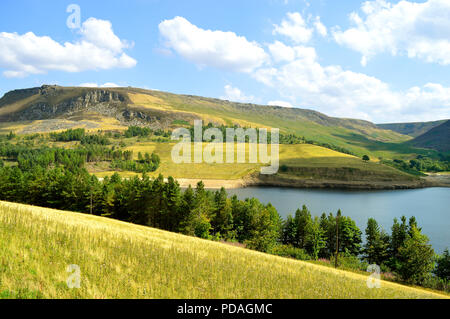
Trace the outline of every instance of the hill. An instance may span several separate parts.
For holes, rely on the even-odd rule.
[[[380,129],[390,130],[395,132],[413,137],[417,137],[427,132],[433,128],[443,124],[447,120],[439,120],[441,121],[423,122],[399,123],[381,124],[377,124],[377,127],[382,128]]]
[[[140,151],[141,154],[154,152],[161,157],[161,165],[155,172],[147,174],[155,178],[160,174],[177,178],[185,187],[189,184],[195,186],[198,179],[202,179],[207,187],[218,188],[224,185],[230,185],[227,187],[238,187],[256,185],[273,185],[296,187],[311,187],[318,188],[329,187],[363,189],[386,189],[423,187],[428,185],[422,180],[388,166],[372,162],[365,162],[358,157],[338,152],[319,146],[306,144],[288,145],[280,145],[279,154],[281,170],[273,176],[265,176],[258,174],[262,164],[258,163],[245,163],[241,164],[231,163],[218,164],[198,163],[185,163],[181,165],[176,164],[171,161],[171,149],[175,143],[159,143],[142,141],[133,143],[125,149],[132,151],[136,160]],[[90,171],[99,177],[113,175],[113,171],[97,166],[89,165]],[[139,175],[128,171],[125,175],[130,176]],[[248,153],[248,144],[245,149]]]
[[[273,256],[221,243],[190,237],[101,217],[4,202],[0,202],[0,298],[206,298],[419,298],[446,298],[446,295],[383,281],[380,289],[369,289],[366,284],[367,276],[300,261]],[[66,282],[71,273],[66,271],[69,265],[78,265],[80,272],[80,289],[69,289]]]
[[[433,128],[427,132],[417,137],[409,142],[413,145],[417,147],[429,148],[434,149],[441,152],[450,152],[450,119],[442,124]]]
[[[286,136],[294,134],[307,140],[307,144],[280,144],[280,172],[274,176],[257,176],[261,164],[191,164],[175,165],[171,160],[171,150],[173,146],[168,137],[162,140],[158,136],[142,137],[125,137],[123,133],[111,140],[110,148],[133,151],[136,160],[139,153],[156,153],[162,160],[161,165],[153,175],[173,176],[188,183],[195,183],[197,179],[209,180],[208,185],[219,184],[232,180],[233,187],[249,185],[273,185],[297,187],[328,187],[372,189],[412,188],[430,186],[432,183],[379,163],[380,159],[401,159],[408,161],[420,155],[439,159],[437,150],[416,147],[410,143],[411,137],[379,128],[371,122],[353,119],[333,118],[312,110],[238,103],[209,98],[133,88],[94,88],[45,86],[8,92],[0,100],[0,132],[7,133],[13,131],[21,136],[14,143],[23,143],[36,148],[48,146],[75,148],[79,146],[79,142],[67,143],[54,141],[46,135],[36,139],[32,139],[34,133],[49,132],[81,127],[93,134],[99,130],[111,132],[124,132],[129,125],[150,127],[153,131],[191,126],[196,118],[217,125],[252,127],[276,127]],[[87,169],[101,178],[114,172],[109,161],[99,162],[87,162]],[[366,163],[360,159],[364,155],[369,155],[372,161]],[[135,173],[120,170],[122,175],[135,175]],[[18,164],[9,160],[8,165]]]
[[[368,121],[330,117],[319,112],[303,109],[239,103],[210,98],[134,88],[95,88],[65,87],[45,85],[41,87],[13,91],[6,93],[0,101],[0,130],[7,132],[12,129],[18,133],[46,132],[74,127],[84,127],[91,130],[102,129],[125,129],[125,125],[136,125],[147,126],[154,129],[163,129],[177,127],[184,123],[192,123],[196,119],[201,119],[206,123],[211,122],[217,124],[249,126],[254,127],[275,127],[280,129],[282,133],[293,133],[311,140],[335,145],[347,149],[360,156],[367,154],[374,158],[382,157],[387,158],[410,158],[416,154],[433,155],[432,151],[420,150],[403,143],[411,139],[411,137],[392,131],[383,129]]]

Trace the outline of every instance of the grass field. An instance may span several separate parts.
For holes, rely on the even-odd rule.
[[[312,140],[333,144],[350,150],[360,156],[367,154],[374,158],[409,158],[418,154],[435,156],[437,152],[428,150],[415,148],[403,143],[411,139],[411,137],[392,131],[380,129],[363,121],[353,120],[324,118],[316,113],[305,110],[301,111],[283,108],[277,110],[249,104],[241,104],[220,100],[193,96],[177,95],[165,92],[131,89],[126,92],[132,103],[148,109],[162,110],[170,112],[181,112],[190,113],[203,119],[205,123],[210,121],[227,125],[238,124],[242,126],[261,127],[274,127],[285,133],[294,133]]]
[[[351,178],[356,180],[360,179],[369,180],[411,180],[412,177],[393,168],[373,162],[364,162],[359,158],[318,146],[307,144],[299,144],[295,145],[280,145],[279,157],[281,166],[286,165],[290,168],[289,175],[296,176],[312,177],[320,179],[334,178],[347,180],[349,170],[353,172]],[[133,151],[134,157],[138,158],[138,153],[154,152],[161,157],[161,166],[149,176],[156,176],[160,174],[177,178],[196,179],[207,179],[230,180],[240,179],[253,173],[258,172],[263,164],[259,163],[248,163],[248,144],[246,144],[246,163],[221,164],[193,163],[175,164],[171,158],[171,150],[175,143],[135,142],[126,148]],[[110,170],[94,172],[98,177],[102,177],[113,174]],[[122,176],[132,176],[137,174],[129,172],[122,172]]]
[[[193,119],[203,119],[204,123],[212,122],[218,124],[273,128],[279,128],[282,133],[294,133],[307,139],[330,144],[347,149],[361,157],[366,154],[373,158],[398,159],[411,159],[418,155],[437,157],[436,151],[413,147],[407,143],[412,137],[388,130],[381,129],[372,123],[356,119],[334,118],[311,110],[238,103],[206,97],[173,94],[166,92],[127,87],[123,88],[88,88],[51,86],[53,87],[18,90],[6,94],[0,101],[0,120],[7,120],[7,123],[0,123],[0,132],[8,132],[12,130],[18,133],[28,133],[45,132],[73,127],[84,127],[88,129],[123,130],[128,123],[121,120],[114,115],[106,115],[94,107],[90,110],[80,110],[69,116],[62,116],[49,120],[26,122],[9,122],[22,118],[13,116],[15,112],[24,111],[29,107],[41,102],[55,107],[62,102],[81,97],[90,92],[105,90],[120,94],[124,99],[122,107],[126,107],[131,111],[142,111],[155,120],[151,124],[158,128],[171,129],[179,126],[180,120],[193,125]],[[39,94],[43,89],[45,94]],[[47,95],[47,91],[53,92]]]
[[[380,289],[368,289],[366,276],[313,264],[265,254],[238,247],[181,235],[95,216],[4,202],[0,202],[0,298],[447,298],[447,295],[382,281]],[[72,264],[80,267],[80,288],[69,289],[66,282],[70,274],[66,268]]]

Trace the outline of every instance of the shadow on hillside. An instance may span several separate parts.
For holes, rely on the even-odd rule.
[[[348,144],[355,146],[362,147],[372,152],[393,152],[399,155],[406,155],[415,154],[430,155],[430,152],[435,154],[435,150],[421,149],[413,147],[407,142],[394,143],[384,142],[372,140],[364,136],[355,133],[351,133],[347,135],[333,133],[332,135],[338,138],[346,140]]]

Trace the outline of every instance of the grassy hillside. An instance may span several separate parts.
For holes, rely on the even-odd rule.
[[[193,114],[201,118],[206,122],[212,121],[221,124],[231,125],[238,124],[242,126],[263,127],[275,127],[286,133],[294,133],[312,140],[344,147],[361,156],[367,153],[375,157],[392,157],[413,154],[416,150],[409,146],[398,147],[400,143],[407,141],[410,137],[391,131],[380,129],[375,125],[367,121],[329,117],[319,112],[304,109],[236,103],[222,100],[193,96],[171,94],[166,92],[131,89],[126,89],[132,105],[153,109],[164,110],[168,112],[181,112]]]
[[[409,142],[416,147],[431,148],[443,152],[450,152],[450,119],[442,124],[433,128],[427,132],[415,138],[415,139]]]
[[[413,137],[419,136],[427,132],[433,128],[442,124],[447,120],[439,120],[441,121],[422,122],[400,123],[381,124],[377,124],[377,127],[387,130],[391,130],[395,132]]]
[[[413,158],[416,154],[436,156],[436,151],[419,149],[404,143],[412,137],[389,130],[383,129],[368,121],[330,117],[316,111],[304,109],[238,103],[211,98],[132,88],[89,88],[47,86],[39,88],[12,91],[0,99],[0,123],[0,130],[7,132],[12,129],[19,133],[45,132],[73,127],[84,127],[91,130],[104,129],[120,129],[121,124],[124,130],[126,125],[136,124],[149,126],[153,128],[176,128],[183,122],[192,124],[194,119],[203,119],[205,123],[212,122],[218,124],[279,128],[283,133],[293,133],[311,140],[335,145],[347,149],[360,156],[367,154],[374,158]],[[50,109],[64,108],[77,101],[86,101],[86,94],[109,92],[120,95],[121,103],[109,105],[110,109],[93,105],[65,115],[56,111],[54,115],[46,113],[42,119],[35,119],[41,109],[35,105],[45,104]],[[27,113],[27,109],[34,110]]]
[[[369,289],[366,284],[367,276],[343,271],[314,264],[278,257],[224,244],[181,235],[95,216],[61,211],[5,202],[0,202],[0,298],[446,298],[446,295],[400,285],[383,281],[380,289]],[[68,289],[66,282],[69,274],[66,270],[71,263],[80,266],[81,284],[80,289]]]
[[[312,178],[320,180],[361,181],[414,181],[416,178],[390,167],[374,162],[365,162],[358,157],[338,152],[319,146],[307,144],[299,144],[295,145],[279,145],[280,168],[286,166],[288,172],[280,175],[298,178]],[[191,154],[192,163],[180,165],[174,163],[171,159],[171,151],[174,143],[137,142],[125,148],[132,151],[136,160],[139,153],[154,152],[161,158],[161,165],[155,172],[147,174],[154,177],[160,174],[176,178],[232,180],[243,178],[253,173],[257,173],[263,165],[259,163],[253,164],[248,162],[248,144],[246,144],[246,163],[219,164],[193,163],[193,154]],[[90,171],[100,177],[113,174],[108,168],[101,165],[89,166]],[[125,172],[126,176],[136,175],[138,173]]]

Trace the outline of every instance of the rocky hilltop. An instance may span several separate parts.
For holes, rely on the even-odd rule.
[[[0,100],[0,122],[11,122],[58,119],[73,119],[80,120],[89,118],[85,114],[95,114],[104,118],[112,118],[117,120],[124,125],[134,125],[147,126],[155,128],[162,128],[168,126],[174,120],[178,118],[182,119],[193,117],[182,114],[173,114],[159,110],[145,108],[132,104],[127,94],[130,89],[126,88],[93,88],[71,87],[63,87],[55,85],[42,85],[44,86],[33,88],[16,90],[8,92]]]
[[[72,92],[67,92],[63,87],[44,85],[43,87],[12,91],[6,94],[4,98],[10,102],[18,104],[16,110],[11,110],[12,112],[4,114],[0,117],[0,121],[14,121],[37,120],[48,119],[63,116],[69,116],[81,111],[101,111],[109,113],[115,109],[125,106],[126,97],[120,93],[104,89],[83,89]],[[20,104],[21,99],[24,103]],[[108,116],[113,114],[104,114]]]

